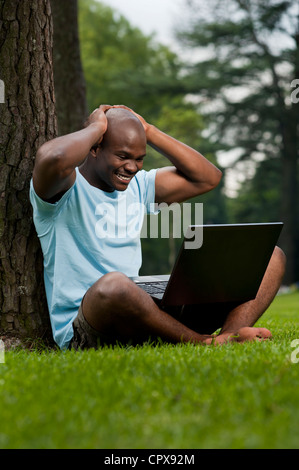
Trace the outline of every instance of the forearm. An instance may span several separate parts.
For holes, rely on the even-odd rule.
[[[46,143],[39,149],[36,162],[42,164],[46,162],[50,165],[59,165],[62,171],[71,171],[82,163],[88,154],[92,146],[96,144],[103,135],[103,131],[98,123],[92,123],[87,127],[79,131],[63,136],[56,138],[51,141]]]
[[[210,162],[202,155],[194,149],[183,143],[164,133],[152,125],[149,125],[147,131],[147,143],[153,148],[166,157],[189,181],[197,183],[205,182],[209,182],[213,185],[218,183],[221,177],[221,171]]]
[[[85,159],[94,145],[98,145],[107,129],[107,120],[105,116],[105,112],[109,106],[99,106],[90,116],[87,124],[85,128],[81,130],[52,140],[46,143],[38,150],[33,173],[33,181],[36,192],[42,198],[46,200],[51,200],[58,194],[66,191],[72,185],[75,180],[75,168],[81,164]]]

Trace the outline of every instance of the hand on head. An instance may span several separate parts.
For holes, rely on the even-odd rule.
[[[145,119],[130,108],[124,105],[110,105],[104,104],[106,105],[101,105],[92,112],[85,123],[84,128],[95,122],[100,121],[103,126],[104,134],[107,130],[108,125],[108,121],[106,115],[107,111],[111,109],[123,109],[128,111],[138,118],[142,125],[146,134],[150,126],[145,120]],[[103,135],[97,144],[99,145],[103,138]]]

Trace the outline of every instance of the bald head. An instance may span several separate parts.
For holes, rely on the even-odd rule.
[[[113,145],[123,140],[127,141],[129,143],[133,143],[134,140],[139,142],[143,142],[146,146],[146,137],[144,129],[142,124],[138,117],[128,110],[121,108],[110,108],[106,113],[108,124],[107,130],[105,134],[102,142],[102,146]]]
[[[106,116],[109,122],[113,123],[115,120],[115,122],[130,121],[136,121],[143,129],[143,127],[140,121],[135,114],[127,109],[121,108],[111,108],[106,111]]]

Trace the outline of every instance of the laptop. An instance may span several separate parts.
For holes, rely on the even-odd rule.
[[[171,273],[166,275],[140,276],[132,278],[135,283],[150,294],[159,303],[161,307],[208,303],[227,302],[244,302],[255,298],[261,282],[283,226],[282,221],[272,223],[240,224],[208,225],[193,225],[188,227]],[[201,246],[195,249],[191,249],[192,236],[198,240],[202,240]]]

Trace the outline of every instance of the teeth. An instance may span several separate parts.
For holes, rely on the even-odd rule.
[[[129,181],[131,178],[117,173],[116,175],[117,175],[119,179],[126,181]]]

